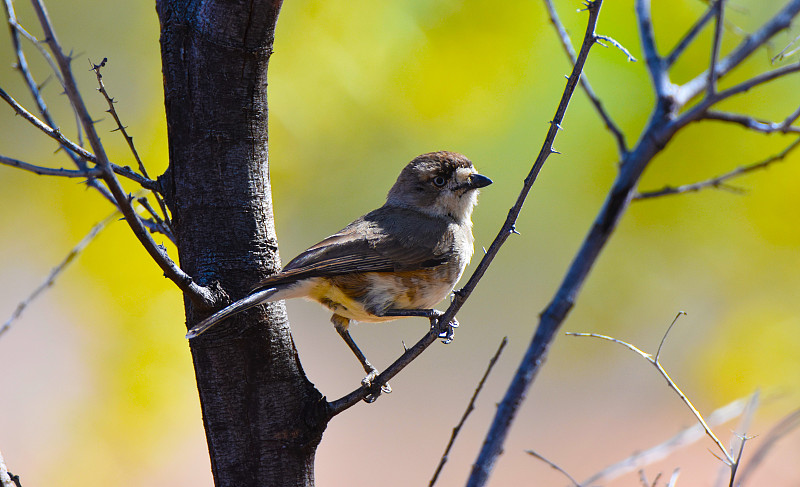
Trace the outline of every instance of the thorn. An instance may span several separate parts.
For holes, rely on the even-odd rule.
[[[564,78],[568,80],[569,79],[569,75],[566,75],[565,73]]]
[[[512,226],[510,230],[510,233],[518,235],[521,235],[519,231],[518,232],[515,226]]]
[[[487,251],[485,247],[482,247],[482,248],[484,255],[487,254]]]
[[[550,149],[550,153],[553,154],[561,155],[561,152],[555,149],[551,146]]]
[[[404,350],[404,353],[408,351],[408,349],[404,341],[405,340],[401,340],[402,345]]]

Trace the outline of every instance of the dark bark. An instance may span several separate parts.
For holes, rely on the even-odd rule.
[[[231,299],[241,298],[253,284],[279,269],[268,169],[267,104],[267,68],[281,1],[213,1],[159,0],[156,5],[161,24],[161,40],[170,161],[169,170],[159,179],[172,213],[181,267],[201,285],[218,286]],[[243,314],[190,343],[216,486],[313,486],[313,455],[327,421],[325,401],[304,375],[298,359],[283,306],[277,302]],[[185,299],[187,322],[193,324],[210,313]]]

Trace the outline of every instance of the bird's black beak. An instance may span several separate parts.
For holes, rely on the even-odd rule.
[[[473,189],[481,188],[490,185],[493,181],[489,178],[480,174],[475,174],[469,175],[469,187]]]

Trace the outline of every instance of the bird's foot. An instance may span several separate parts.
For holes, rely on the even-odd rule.
[[[365,402],[370,403],[374,402],[382,393],[388,394],[393,391],[388,383],[383,384],[382,383],[378,389],[374,383],[379,374],[378,370],[372,369],[365,378],[361,381],[362,385],[368,388],[371,392],[364,399]]]
[[[450,322],[445,325],[439,324],[439,318],[442,314],[440,311],[437,315],[430,318],[431,324],[431,328],[439,332],[437,336],[442,339],[442,343],[447,344],[451,343],[454,339],[454,330],[460,326],[458,322],[454,317]]]

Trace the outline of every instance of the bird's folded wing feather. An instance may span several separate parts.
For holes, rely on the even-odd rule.
[[[328,276],[351,273],[405,271],[436,266],[446,260],[451,249],[452,237],[447,220],[435,218],[410,210],[395,208],[387,209],[385,207],[374,211],[355,221],[339,232],[314,245],[289,262],[281,272],[268,278],[255,286],[255,290],[312,277]]]

